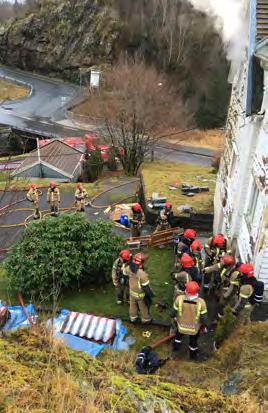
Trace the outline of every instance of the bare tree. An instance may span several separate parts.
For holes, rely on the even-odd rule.
[[[143,62],[120,62],[104,75],[104,84],[99,93],[92,95],[88,106],[95,117],[99,118],[102,126],[102,132],[106,132],[112,146],[123,148],[123,155],[120,157],[125,173],[129,175],[136,175],[143,161],[149,154],[160,135],[175,128],[185,128],[189,119],[183,106],[179,95],[168,85],[166,77],[158,73],[155,68],[146,66]]]

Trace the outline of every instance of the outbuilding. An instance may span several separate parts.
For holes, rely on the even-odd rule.
[[[82,163],[84,155],[81,151],[68,145],[60,140],[52,140],[52,141],[32,151],[17,169],[12,173],[12,177],[47,178],[76,182],[82,171]]]

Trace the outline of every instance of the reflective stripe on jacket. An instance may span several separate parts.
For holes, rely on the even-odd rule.
[[[141,269],[138,269],[137,273],[133,273],[128,266],[126,270],[126,274],[129,278],[129,280],[130,296],[131,296],[137,299],[143,299],[145,296],[145,292],[144,294],[143,287],[149,286],[149,279],[147,273]]]
[[[78,200],[82,200],[86,198],[87,197],[88,197],[87,191],[83,188],[82,190],[78,189],[75,192],[75,198]]]
[[[207,314],[207,307],[205,301],[199,297],[191,301],[186,295],[182,295],[177,297],[174,303],[174,308],[177,312],[177,319],[178,329],[180,333],[190,335],[196,335],[201,327],[201,317]]]
[[[50,188],[48,188],[47,195],[47,201],[50,202],[56,202],[54,201],[60,202],[60,192],[58,188],[56,188],[53,190]]]

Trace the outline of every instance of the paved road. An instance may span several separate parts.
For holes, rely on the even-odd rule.
[[[0,77],[24,83],[31,87],[31,95],[27,98],[12,102],[2,103],[0,107],[0,123],[20,129],[37,133],[44,136],[54,137],[73,136],[84,136],[89,130],[82,127],[70,126],[66,117],[66,107],[76,98],[80,97],[80,91],[79,86],[52,80],[48,78],[41,76],[0,66]],[[156,146],[155,153],[155,159],[192,163],[199,164],[203,166],[209,166],[211,162],[211,151],[201,150],[185,146],[175,145],[163,141]],[[61,125],[59,122],[66,123]]]
[[[46,136],[83,136],[86,131],[82,129],[78,129],[58,124],[58,122],[66,119],[65,108],[75,98],[79,96],[80,92],[79,87],[75,85],[53,80],[36,75],[0,66],[0,77],[20,82],[31,87],[31,95],[27,98],[12,102],[2,103],[0,107],[0,123],[24,130],[38,132]]]

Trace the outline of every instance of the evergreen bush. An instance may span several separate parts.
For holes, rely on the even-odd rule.
[[[112,231],[112,223],[99,220],[92,222],[87,221],[84,216],[78,213],[60,215],[57,219],[50,217],[40,221],[32,222],[27,228],[21,240],[12,247],[5,264],[8,277],[12,288],[36,299],[49,300],[59,295],[63,288],[76,287],[82,282],[93,281],[99,283],[105,282],[110,275],[112,264],[122,246],[122,239]]]

